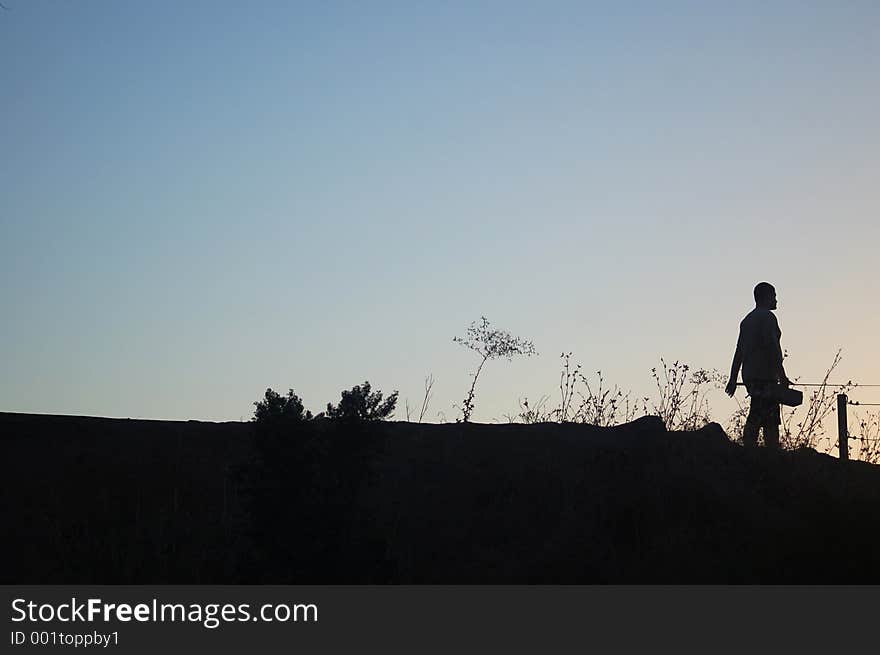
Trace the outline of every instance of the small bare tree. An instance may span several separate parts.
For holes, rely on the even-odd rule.
[[[475,387],[480,373],[488,360],[504,357],[511,361],[514,355],[520,355],[529,356],[537,353],[532,342],[512,335],[504,330],[490,329],[489,322],[485,317],[481,317],[480,323],[472,322],[467,331],[465,337],[453,337],[453,341],[479,354],[482,359],[477,369],[472,375],[473,379],[471,387],[460,408],[462,413],[461,422],[469,422],[474,406]]]

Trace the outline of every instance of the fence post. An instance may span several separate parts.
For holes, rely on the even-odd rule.
[[[847,416],[847,406],[848,398],[846,394],[837,394],[837,401],[838,423],[839,447],[839,458],[842,460],[848,460],[848,439]]]

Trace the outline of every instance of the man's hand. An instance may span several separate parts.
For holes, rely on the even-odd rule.
[[[736,380],[731,379],[726,386],[725,391],[729,396],[733,397],[736,390]]]

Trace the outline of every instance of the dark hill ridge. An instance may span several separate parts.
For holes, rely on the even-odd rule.
[[[3,557],[1,582],[29,583],[148,582],[226,579],[233,577],[238,561],[238,538],[223,528],[232,524],[237,507],[227,467],[247,459],[251,451],[248,424],[159,421],[70,416],[0,413],[0,440],[5,461],[2,528]]]
[[[381,423],[359,431],[323,420],[284,436],[282,446],[255,438],[252,424],[129,420],[0,413],[0,431],[7,468],[2,540],[6,551],[0,581],[8,583],[220,583],[224,582],[339,583],[880,583],[880,467],[843,461],[808,450],[793,452],[743,451],[715,424],[690,433],[668,433],[653,416],[610,429],[568,424],[511,425]]]

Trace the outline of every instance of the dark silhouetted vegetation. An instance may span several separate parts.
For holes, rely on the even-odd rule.
[[[504,330],[490,329],[489,322],[485,317],[481,317],[480,324],[472,323],[467,330],[465,337],[453,337],[453,341],[464,346],[480,355],[482,359],[477,369],[472,375],[473,379],[469,391],[462,404],[461,410],[462,414],[460,421],[468,422],[473,412],[476,383],[480,373],[488,360],[503,357],[510,361],[514,355],[520,355],[529,356],[537,353],[532,342],[512,335]]]
[[[304,409],[301,399],[290,389],[286,397],[282,396],[268,387],[263,400],[254,402],[256,409],[252,420],[263,424],[268,423],[291,424],[298,423],[304,420],[312,420],[312,413]]]
[[[798,420],[793,410],[783,415],[783,451],[745,451],[712,422],[707,393],[720,386],[720,374],[676,361],[651,370],[658,395],[634,400],[597,371],[598,380],[589,378],[563,352],[558,406],[545,411],[546,396],[533,408],[525,398],[509,425],[476,425],[470,422],[477,378],[489,358],[535,354],[532,343],[490,328],[485,319],[458,342],[482,356],[458,423],[441,425],[390,422],[399,392],[385,398],[367,382],[342,392],[340,402],[314,417],[291,388],[284,397],[268,387],[249,422],[214,424],[0,414],[0,435],[12,466],[7,483],[17,499],[6,512],[2,540],[9,551],[0,581],[28,583],[276,583],[285,584],[406,583],[863,583],[880,581],[880,470],[863,462],[842,462],[815,451],[823,424],[834,410],[829,377],[841,359],[839,353]],[[869,413],[855,417],[851,439],[854,454],[871,463],[880,460],[880,417]],[[428,377],[419,422],[424,417],[434,379]]]
[[[721,389],[725,380],[722,374],[716,370],[697,369],[692,371],[690,365],[677,361],[669,364],[661,357],[661,369],[652,368],[652,374],[657,390],[657,401],[653,406],[653,414],[659,416],[669,430],[696,430],[713,421],[706,393],[712,389]]]
[[[629,391],[625,393],[615,385],[607,388],[602,371],[597,371],[597,380],[593,382],[581,372],[582,365],[578,363],[572,369],[571,362],[572,352],[561,354],[562,364],[559,384],[560,398],[558,406],[550,411],[545,408],[550,396],[542,396],[532,407],[527,397],[519,400],[521,410],[516,416],[507,416],[508,422],[519,422],[530,424],[546,422],[577,423],[606,427],[628,422],[648,414],[647,405],[648,398],[641,399],[641,405],[632,399]]]
[[[875,583],[880,581],[880,469],[862,462],[842,462],[814,451],[747,451],[731,442],[716,424],[691,432],[667,432],[659,417],[646,417],[610,429],[566,422],[538,425],[420,424],[382,421],[352,424],[318,419],[301,422],[267,451],[252,438],[253,422],[214,424],[0,414],[4,451],[19,466],[9,467],[6,483],[16,493],[4,512],[2,581],[9,583],[205,583],[523,583]],[[230,468],[244,470],[245,480],[235,484]]]
[[[383,395],[381,391],[371,392],[371,385],[367,380],[362,385],[357,385],[350,389],[341,393],[341,399],[337,407],[328,402],[326,413],[328,418],[349,422],[367,422],[384,420],[394,413],[399,392],[395,391],[383,402]]]
[[[372,426],[389,417],[394,411],[398,395],[396,391],[386,399],[367,382],[344,391],[337,406],[328,403],[326,415],[312,416],[292,389],[285,398],[268,389],[263,400],[255,402],[253,456],[242,477],[245,498],[252,518],[250,535],[254,546],[247,559],[245,569],[250,579],[261,582],[343,582],[357,579],[354,570],[361,557],[373,557],[372,546],[366,536],[352,536],[351,525],[356,522],[355,499],[366,479],[369,461],[375,457],[376,439]]]
[[[421,423],[425,416],[432,397],[432,390],[434,383],[433,375],[429,375],[425,378],[424,385],[424,393],[420,410],[416,422]],[[409,421],[413,418],[414,413],[411,409],[407,400],[405,404],[406,412],[406,420]]]

